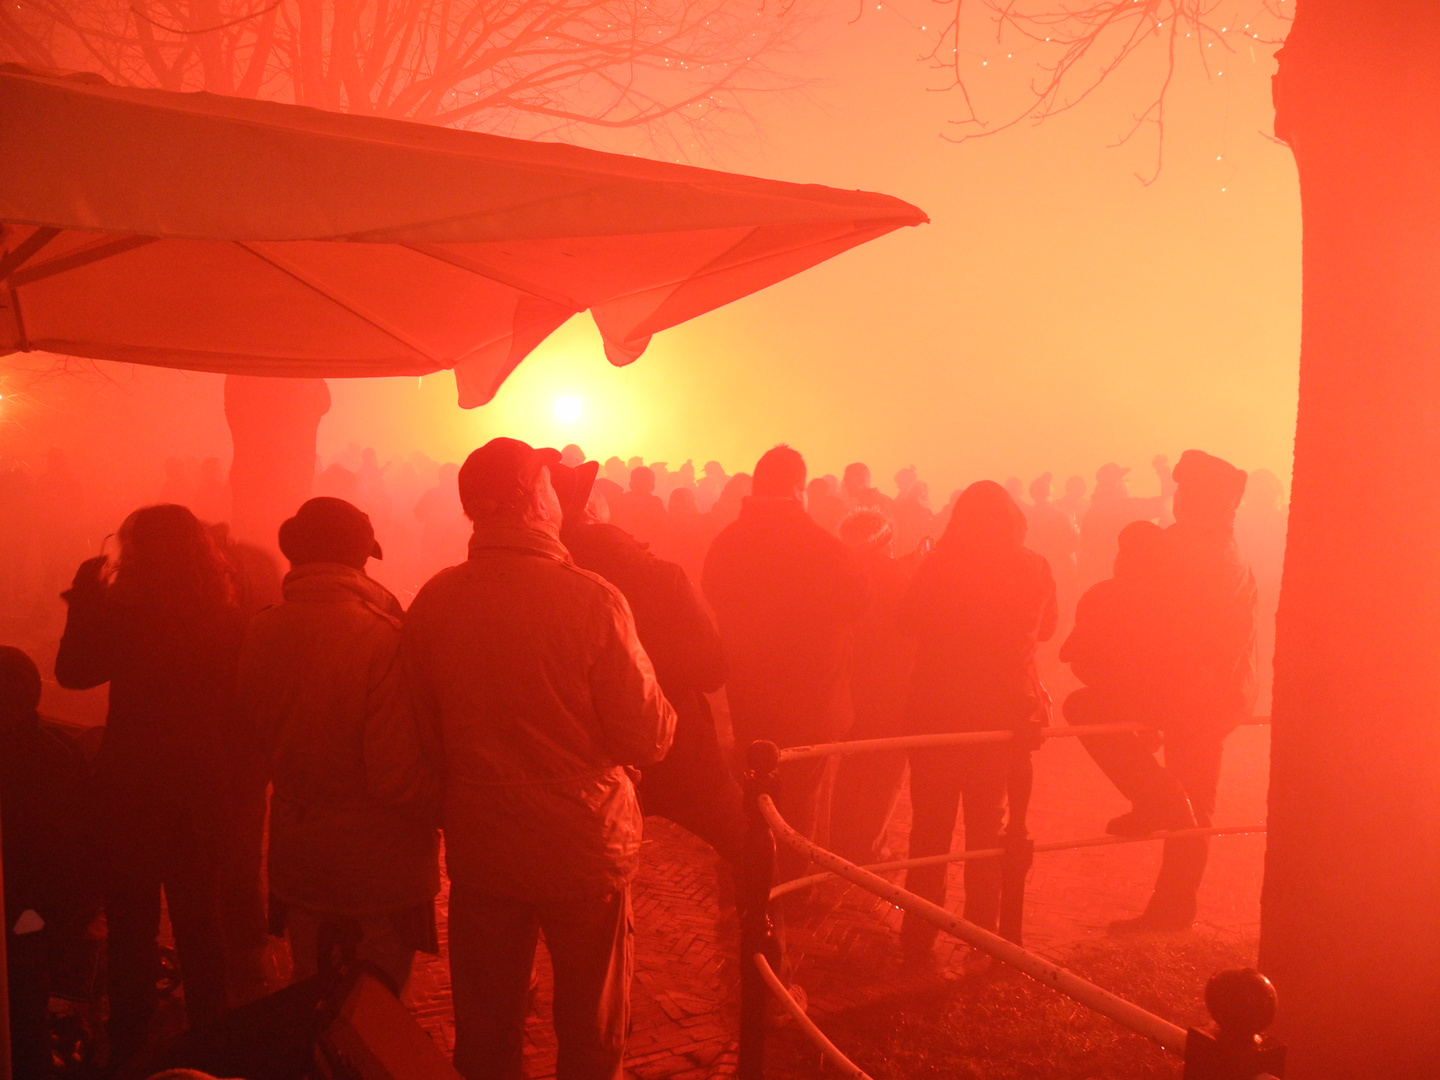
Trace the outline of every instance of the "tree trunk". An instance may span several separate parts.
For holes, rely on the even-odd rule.
[[[232,435],[233,455],[230,474],[233,536],[272,551],[278,549],[277,529],[311,494],[315,470],[317,425],[330,407],[329,391],[323,379],[271,378],[231,375],[225,380],[225,415]]]
[[[1304,281],[1300,386],[1289,532],[1277,626],[1269,835],[1262,909],[1261,963],[1280,991],[1280,1034],[1290,1042],[1295,1079],[1440,1077],[1440,490],[1440,114],[1440,5],[1433,0],[1302,0],[1276,76],[1277,133],[1295,149],[1302,198]]]

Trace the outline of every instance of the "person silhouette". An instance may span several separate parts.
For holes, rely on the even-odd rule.
[[[1163,514],[1165,501],[1163,497],[1137,497],[1129,495],[1125,478],[1130,469],[1111,462],[1101,466],[1096,475],[1096,485],[1080,526],[1079,576],[1082,585],[1093,583],[1107,576],[1114,564],[1120,530],[1131,521],[1146,519],[1155,520]]]
[[[647,466],[640,465],[631,470],[628,490],[610,507],[613,523],[644,543],[654,543],[662,537],[665,530],[667,514],[664,502],[655,494],[656,478],[654,470]]]
[[[3,874],[9,1016],[0,1019],[10,1025],[10,1063],[14,1080],[44,1080],[52,1074],[51,1024],[48,1007],[51,983],[65,948],[81,936],[94,909],[85,880],[93,871],[84,858],[84,820],[88,806],[88,770],[81,752],[40,717],[41,675],[31,658],[19,648],[0,646],[0,813],[4,829]]]
[[[160,962],[158,938],[163,890],[184,975],[186,1012],[192,1027],[217,1018],[227,1006],[226,944],[217,869],[235,842],[234,810],[264,791],[260,755],[236,722],[235,682],[244,621],[234,602],[230,569],[193,513],[181,506],[159,505],[135,511],[120,525],[118,562],[111,573],[103,556],[82,563],[65,597],[69,612],[55,663],[56,680],[66,689],[89,689],[109,682],[109,706],[95,777],[108,867],[105,884],[110,1015],[108,1022],[113,1064],[123,1063],[143,1047],[158,1003],[155,974]]]
[[[656,556],[623,529],[596,521],[589,512],[589,490],[594,474],[594,464],[573,469],[555,468],[555,485],[565,517],[560,537],[578,567],[598,574],[620,590],[630,604],[640,642],[653,663],[660,688],[677,713],[674,741],[666,758],[642,769],[639,790],[643,812],[672,820],[708,843],[734,870],[739,868],[745,825],[741,790],[727,768],[718,743],[714,720],[706,694],[716,692],[726,681],[725,657],[717,632],[681,565]],[[679,500],[694,525],[703,521],[694,507],[693,492],[680,487],[672,493],[672,506]]]
[[[841,483],[841,495],[849,509],[870,508],[879,509],[893,520],[893,501],[874,487],[871,482],[871,471],[867,465],[857,461],[846,466]]]
[[[868,508],[851,512],[840,524],[839,535],[851,550],[868,584],[868,605],[856,628],[850,679],[850,696],[855,720],[846,737],[851,740],[876,739],[904,734],[906,696],[914,663],[916,641],[902,632],[896,616],[915,569],[916,559],[894,557],[894,527],[881,511]],[[832,799],[831,847],[838,855],[861,864],[882,861],[888,825],[898,799],[907,762],[904,751],[843,756],[838,762]]]
[[[816,477],[808,483],[806,490],[806,508],[813,520],[828,532],[835,533],[841,521],[848,512],[845,502],[837,495],[826,477]]]
[[[677,721],[637,635],[631,609],[615,585],[576,566],[559,538],[564,514],[550,477],[560,454],[501,437],[470,454],[458,475],[461,500],[474,528],[467,561],[436,574],[417,594],[401,631],[406,668],[419,718],[439,737],[445,784],[443,819],[446,865],[451,881],[448,929],[455,1023],[454,1068],[469,1080],[523,1076],[528,993],[539,937],[543,933],[555,974],[554,1026],[564,1072],[575,1077],[618,1077],[622,1074],[633,958],[630,888],[639,860],[643,821],[630,772],[666,757]]]
[[[802,501],[807,472],[803,457],[783,443],[764,453],[755,467],[753,494],[745,498],[738,517],[715,537],[705,561],[701,586],[716,618],[731,670],[727,690],[736,749],[742,756],[753,740],[769,740],[782,747],[825,741],[842,735],[852,721],[852,709],[846,689],[854,628],[866,610],[866,583],[849,549],[809,518]],[[795,829],[812,836],[817,826],[820,787],[825,771],[825,759],[813,758],[781,766],[782,784],[777,806]],[[803,869],[804,857],[781,855],[782,872],[793,877]]]
[[[1082,597],[1074,628],[1060,655],[1088,686],[1065,699],[1065,716],[1074,724],[1132,720],[1148,723],[1163,733],[1165,764],[1156,761],[1153,744],[1135,735],[1085,738],[1086,749],[1134,808],[1106,826],[1117,835],[1208,826],[1214,811],[1224,739],[1251,711],[1255,699],[1256,585],[1236,548],[1233,521],[1247,482],[1246,472],[1201,451],[1187,449],[1175,467],[1174,524],[1162,532],[1136,524],[1127,527],[1112,581],[1101,583]],[[1193,923],[1208,852],[1204,836],[1167,840],[1155,889],[1142,915],[1113,923],[1115,932],[1183,930]]]
[[[963,490],[935,551],[921,564],[896,614],[901,629],[919,640],[906,709],[907,734],[1006,729],[1027,734],[1044,706],[1037,688],[1034,659],[1037,643],[1051,638],[1057,620],[1055,586],[1047,561],[1024,546],[1026,527],[1024,514],[999,484],[982,480]],[[913,814],[909,848],[910,858],[942,854],[951,849],[958,811],[963,801],[966,849],[998,847],[1014,750],[1007,744],[913,751],[910,756],[910,785]],[[999,925],[1002,871],[997,860],[966,861],[964,918],[993,932]],[[946,895],[946,866],[913,867],[907,872],[906,889],[942,906]],[[907,913],[901,927],[902,946],[909,961],[928,958],[938,930]]]
[[[321,497],[309,500],[279,527],[279,547],[290,563],[282,602],[259,613],[248,627],[240,663],[240,691],[247,718],[265,751],[273,790],[268,857],[271,931],[288,935],[296,981],[331,966],[327,938],[338,933],[350,938],[357,959],[376,964],[398,994],[405,986],[415,951],[436,953],[434,903],[439,886],[438,847],[439,778],[427,735],[417,722],[400,655],[403,612],[397,599],[364,571],[370,559],[384,557],[367,514],[343,500]]]

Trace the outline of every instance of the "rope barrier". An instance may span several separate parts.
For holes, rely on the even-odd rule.
[[[858,1080],[873,1080],[870,1076],[861,1069],[833,1044],[809,1017],[780,980],[763,954],[755,953],[752,958],[764,982],[806,1035],[838,1069],[842,1075]]]
[[[1017,733],[1010,730],[989,730],[973,732],[953,732],[805,745],[780,749],[781,763],[819,757],[842,756],[885,751],[999,743],[1015,740]],[[1064,725],[1039,729],[1034,734],[1043,739],[1153,733],[1155,728],[1138,722],[1088,725]],[[1269,716],[1256,716],[1239,726],[1269,726]]]
[[[1032,850],[1037,853],[1141,842],[1202,837],[1264,833],[1267,827],[1261,823],[1242,826],[1213,827],[1153,832],[1135,836],[1104,836],[1068,841],[1037,843]],[[1008,852],[1003,848],[988,848],[872,864],[858,868],[874,873],[976,859],[1004,857]],[[833,870],[790,880],[775,887],[770,894],[772,900],[837,876]]]
[[[1019,946],[897,886],[819,846],[795,831],[780,815],[769,795],[759,796],[758,809],[774,835],[784,843],[834,874],[858,885],[978,949],[993,956],[1021,972],[1177,1054],[1184,1055],[1188,1035],[1184,1029],[1128,1001]]]

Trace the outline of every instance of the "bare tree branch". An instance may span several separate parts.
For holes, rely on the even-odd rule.
[[[542,133],[575,137],[586,129],[634,129],[665,153],[682,155],[688,143],[747,117],[743,98],[752,93],[796,86],[777,61],[796,50],[798,37],[819,16],[819,0],[418,0],[17,0],[0,6],[0,59],[53,68],[91,68],[117,83],[259,96],[326,108],[531,136]]]
[[[1155,169],[1138,178],[1147,186],[1158,177],[1163,159],[1167,100],[1185,55],[1193,45],[1195,65],[1206,79],[1224,74],[1210,62],[1216,48],[1229,55],[1240,42],[1271,45],[1284,38],[1295,0],[968,0],[931,0],[929,7],[942,9],[942,21],[931,33],[932,48],[921,58],[946,76],[939,90],[959,93],[963,114],[951,122],[960,133],[944,136],[954,142],[996,134],[1028,121],[1037,123],[1083,104],[1124,65],[1141,88],[1144,104],[1134,116],[1134,123],[1113,145],[1127,144],[1143,132],[1154,132]],[[981,84],[981,69],[997,70],[1000,60],[1013,60],[1018,53],[1034,73],[1017,106],[1011,86],[1003,87],[998,104],[977,107],[977,94],[990,102],[998,95]]]

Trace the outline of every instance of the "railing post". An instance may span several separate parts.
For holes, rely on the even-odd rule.
[[[780,949],[769,914],[770,896],[776,873],[774,838],[759,808],[759,797],[767,795],[774,799],[778,790],[779,749],[773,742],[756,741],[748,749],[744,791],[747,825],[737,898],[740,933],[741,1002],[739,1051],[737,1067],[739,1080],[763,1080],[765,1046],[770,993],[752,958],[757,953],[764,955],[779,975],[781,970]]]
[[[1254,1080],[1263,1074],[1284,1077],[1286,1048],[1262,1036],[1275,1017],[1277,1000],[1274,987],[1264,975],[1252,968],[1224,970],[1211,977],[1205,988],[1206,1006],[1215,1023],[1210,1030],[1190,1029],[1187,1033],[1183,1080]]]

